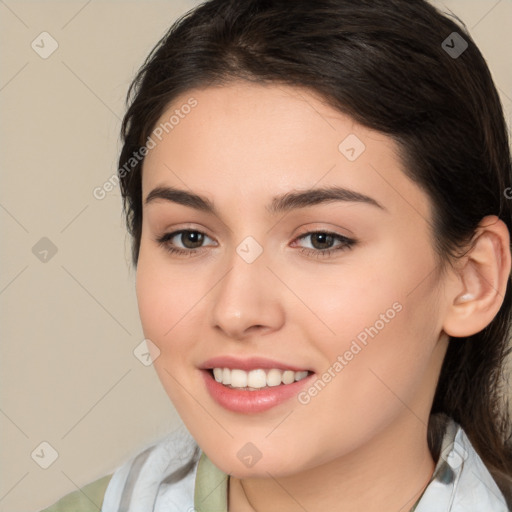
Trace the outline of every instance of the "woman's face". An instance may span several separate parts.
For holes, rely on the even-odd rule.
[[[194,90],[176,100],[157,123],[143,169],[143,228],[137,272],[137,297],[145,337],[153,343],[154,365],[165,389],[189,431],[216,466],[235,476],[287,475],[373,449],[374,455],[414,432],[424,437],[434,389],[448,340],[442,329],[445,298],[433,248],[430,205],[427,195],[405,175],[391,138],[366,128],[328,106],[304,89],[237,82],[227,86]],[[230,379],[238,390],[217,382],[211,372],[212,367],[219,378]],[[258,391],[239,389],[246,386],[266,386]]]

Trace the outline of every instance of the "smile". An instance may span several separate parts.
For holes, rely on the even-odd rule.
[[[241,389],[253,391],[268,387],[273,387],[283,385],[288,385],[306,378],[310,372],[306,370],[301,371],[283,370],[277,368],[265,369],[256,369],[249,371],[238,369],[222,368],[218,367],[213,369],[213,375],[216,381],[232,389]]]
[[[249,414],[261,413],[286,402],[295,397],[314,379],[315,373],[307,371],[295,371],[272,368],[268,370],[258,369],[251,370],[247,372],[243,370],[218,367],[214,369],[200,369],[207,392],[213,400],[226,410],[238,413]],[[222,370],[222,383],[214,377],[214,370],[219,377]],[[224,385],[224,376],[231,382]],[[267,384],[269,378],[271,384]]]

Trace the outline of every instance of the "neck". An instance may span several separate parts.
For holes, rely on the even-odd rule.
[[[409,512],[419,498],[432,477],[435,465],[428,448],[426,427],[408,410],[404,421],[390,426],[364,446],[322,465],[282,477],[238,479],[230,476],[229,495],[229,512],[296,512],[300,511],[317,512],[323,511],[380,512],[384,510],[394,510],[398,512]]]

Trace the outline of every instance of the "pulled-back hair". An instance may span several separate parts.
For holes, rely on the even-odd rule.
[[[365,126],[388,135],[396,142],[407,176],[428,194],[433,207],[432,240],[442,270],[453,263],[472,239],[479,222],[487,215],[497,215],[512,233],[511,205],[506,193],[511,185],[511,158],[507,128],[500,99],[483,56],[459,18],[445,15],[423,0],[210,0],[180,18],[154,48],[130,87],[128,98],[129,106],[122,125],[123,146],[119,161],[119,175],[127,226],[132,238],[132,260],[137,265],[142,229],[142,160],[136,160],[129,172],[120,170],[145,144],[161,115],[175,98],[195,88],[226,84],[241,79],[258,83],[281,84],[305,88],[319,95],[330,105]],[[501,308],[491,323],[479,333],[463,338],[450,338],[433,403],[427,438],[434,460],[438,459],[443,426],[436,420],[445,414],[460,423],[510,503],[512,491],[512,429],[505,376],[505,362],[508,354],[512,304],[510,275]]]

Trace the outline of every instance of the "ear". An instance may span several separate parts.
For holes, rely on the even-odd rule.
[[[450,336],[457,337],[466,337],[477,333],[489,325],[498,312],[503,302],[511,269],[510,236],[505,223],[493,214],[482,219],[478,226],[472,241],[471,248],[458,262],[458,277],[450,282],[447,288],[448,307],[442,329]]]

